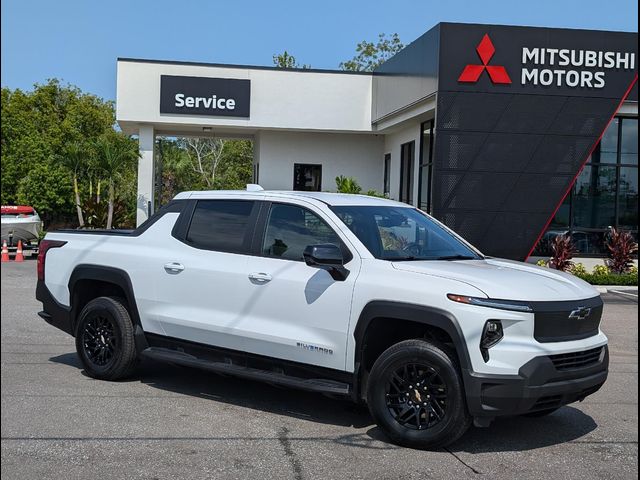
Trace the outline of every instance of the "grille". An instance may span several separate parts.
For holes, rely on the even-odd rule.
[[[599,360],[604,347],[600,347],[580,352],[575,352],[564,354],[553,355],[549,357],[558,371],[564,371],[585,368],[589,367],[598,363]]]
[[[558,302],[532,302],[531,305],[535,313],[534,337],[540,343],[569,341],[582,339],[597,335],[602,315],[603,305],[600,296],[580,301]],[[582,308],[587,308],[591,309],[588,315],[584,318],[576,318],[571,316],[571,312]]]
[[[547,396],[539,398],[530,410],[547,409],[556,407],[561,405],[562,395],[554,395],[552,396]]]

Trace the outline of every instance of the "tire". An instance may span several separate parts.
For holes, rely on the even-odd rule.
[[[76,331],[76,349],[86,373],[93,378],[112,381],[128,377],[133,371],[137,362],[137,355],[134,338],[133,324],[122,299],[115,297],[99,297],[90,301],[81,311]]]
[[[463,385],[455,360],[444,352],[441,347],[424,340],[407,340],[394,345],[381,354],[374,364],[370,374],[367,386],[367,401],[370,412],[378,426],[394,443],[411,448],[424,449],[432,449],[446,446],[461,437],[471,425],[472,419],[467,410]]]
[[[531,418],[538,418],[547,416],[552,414],[559,410],[562,407],[554,407],[556,408],[544,409],[546,410],[535,411],[524,414],[523,415],[523,416]]]

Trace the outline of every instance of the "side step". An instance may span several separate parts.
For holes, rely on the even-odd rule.
[[[165,348],[149,347],[141,352],[142,356],[155,360],[174,363],[240,377],[310,391],[335,394],[336,395],[350,395],[350,387],[347,383],[343,383],[327,379],[308,379],[290,376],[282,373],[248,367],[231,363],[205,360],[186,353]]]

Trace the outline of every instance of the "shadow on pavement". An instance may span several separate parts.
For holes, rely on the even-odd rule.
[[[379,428],[374,426],[366,407],[355,405],[346,399],[332,398],[319,394],[272,386],[264,383],[225,376],[191,368],[144,360],[139,367],[135,377],[125,381],[139,382],[164,391],[208,399],[216,402],[234,405],[255,410],[298,418],[312,422],[357,428],[372,426],[365,434],[357,433],[338,437],[334,442],[357,447],[382,449],[399,448],[391,444]],[[498,419],[488,428],[472,428],[457,442],[450,446],[447,450],[474,453],[525,451],[573,441],[593,431],[597,426],[593,419],[578,409],[568,406],[547,417],[539,418],[515,417]],[[81,364],[75,352],[50,358],[51,361],[82,369]]]
[[[226,376],[192,368],[178,366],[145,359],[140,364],[133,378],[124,381],[139,382],[161,390],[210,400],[256,410],[299,418],[313,422],[358,428],[362,428],[374,424],[365,407],[356,405],[347,399],[334,398],[319,394],[273,386],[265,383]],[[50,357],[50,361],[82,369],[82,365],[75,353],[68,353],[54,357]]]
[[[498,418],[489,428],[477,428],[473,427],[458,441],[448,447],[449,450],[456,452],[460,451],[470,453],[519,452],[575,441],[598,428],[592,417],[571,406],[565,406],[549,416],[539,418],[517,417]]]

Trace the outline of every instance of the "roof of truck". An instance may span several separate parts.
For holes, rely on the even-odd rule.
[[[253,198],[262,196],[265,197],[277,197],[295,199],[307,198],[317,200],[328,205],[335,206],[345,206],[349,205],[368,206],[374,206],[378,205],[408,207],[409,205],[384,198],[376,197],[365,195],[322,192],[263,190],[214,190],[212,191],[192,191],[182,192],[176,195],[173,199],[212,199],[229,198],[249,196]]]

